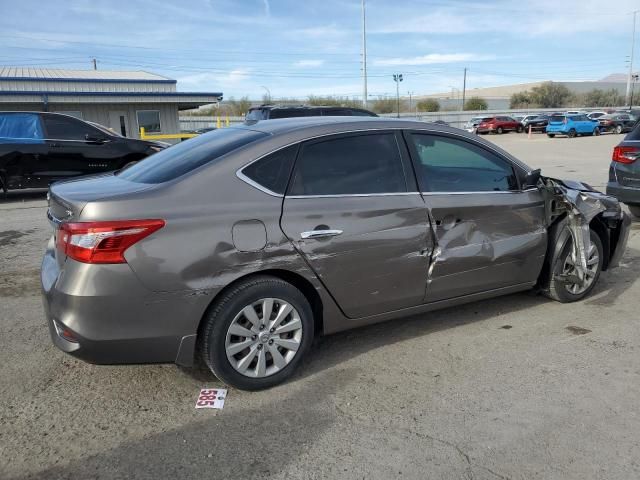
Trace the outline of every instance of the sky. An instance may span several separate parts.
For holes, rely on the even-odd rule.
[[[224,97],[259,99],[270,93],[272,100],[332,95],[362,99],[362,0],[201,0],[197,1],[139,0],[97,2],[93,0],[0,0],[0,65],[92,69],[91,59],[96,57],[99,70],[146,70],[178,80],[178,91],[223,92]],[[467,89],[547,80],[564,81],[596,80],[612,73],[627,72],[631,49],[633,9],[640,10],[640,0],[543,0],[516,2],[512,0],[366,0],[368,91],[370,99],[396,94],[393,73],[403,73],[400,95],[418,95],[453,91],[455,96],[462,89],[464,68],[468,68]],[[638,26],[634,64],[640,69],[640,30]]]

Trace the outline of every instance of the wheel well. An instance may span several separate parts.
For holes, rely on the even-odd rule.
[[[233,287],[238,283],[256,276],[271,276],[285,281],[300,290],[305,297],[310,303],[314,317],[314,329],[316,334],[320,334],[323,330],[323,305],[319,294],[310,282],[302,276],[296,273],[290,271],[278,269],[271,269],[252,273],[238,278],[218,292],[207,307],[207,311],[212,307],[224,292]],[[206,312],[202,317],[199,324],[197,333],[199,339],[204,323]]]
[[[605,224],[601,216],[598,215],[592,219],[590,223],[590,228],[599,236],[601,241],[603,245],[604,254],[602,270],[606,270],[608,267],[611,254],[611,245],[608,227]]]

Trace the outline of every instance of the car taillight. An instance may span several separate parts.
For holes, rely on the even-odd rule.
[[[616,146],[613,151],[612,160],[615,162],[626,164],[630,164],[633,163],[640,158],[640,148],[636,147],[626,146]]]
[[[71,258],[80,262],[109,264],[118,263],[126,263],[124,256],[125,250],[165,225],[164,220],[153,219],[155,220],[133,220],[63,223],[61,225],[57,237],[57,248]]]

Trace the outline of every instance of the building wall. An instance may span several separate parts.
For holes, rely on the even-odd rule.
[[[126,112],[129,128],[127,136],[131,138],[139,138],[139,127],[137,121],[136,111],[143,110],[158,110],[160,114],[161,133],[166,134],[172,134],[179,133],[180,129],[178,119],[178,104],[172,104],[84,104],[80,103],[74,104],[60,104],[50,103],[47,111],[52,112],[62,113],[71,112],[81,112],[82,119],[101,124],[108,127],[110,126],[109,112],[112,111]],[[43,111],[42,104],[0,104],[0,111]]]

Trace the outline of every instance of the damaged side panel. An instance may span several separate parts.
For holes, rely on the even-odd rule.
[[[535,284],[543,265],[547,242],[547,233],[544,221],[544,199],[536,189],[522,192],[490,192],[457,194],[425,194],[425,200],[429,209],[431,219],[434,248],[428,273],[428,284],[424,302],[433,302],[517,284]]]

